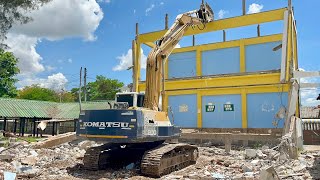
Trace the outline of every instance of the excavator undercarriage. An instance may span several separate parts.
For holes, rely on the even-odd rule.
[[[196,163],[198,156],[198,151],[197,147],[191,145],[179,143],[175,144],[169,144],[162,141],[158,141],[156,142],[143,143],[131,144],[124,144],[112,143],[90,148],[87,150],[83,160],[84,164],[84,168],[88,170],[99,170],[109,168],[121,168],[133,162],[138,162],[140,165],[140,169],[142,174],[152,177],[160,177],[162,176]]]

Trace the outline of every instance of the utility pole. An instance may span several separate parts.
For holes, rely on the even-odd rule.
[[[64,91],[62,87],[60,90],[60,94],[59,92],[60,96],[60,104],[62,101],[62,96]]]
[[[86,80],[87,82],[87,70],[88,69],[84,68],[84,100],[86,103],[87,99],[87,89],[86,84],[87,86]]]
[[[80,79],[79,90],[78,95],[79,93],[79,101],[80,113],[81,111],[81,94],[82,84],[81,86],[82,78],[82,66],[80,69]]]

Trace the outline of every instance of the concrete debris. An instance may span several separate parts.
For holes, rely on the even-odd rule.
[[[258,164],[260,160],[252,160],[251,163],[253,165],[257,165]]]
[[[13,161],[11,160],[15,157],[12,155],[7,155],[9,154],[4,155],[0,154],[0,160],[9,161]]]
[[[261,170],[260,175],[260,180],[279,180],[279,178],[274,168],[272,166]]]
[[[254,149],[245,149],[245,157],[250,159],[251,157],[251,159],[256,157],[257,155],[257,151]]]
[[[244,164],[240,167],[242,167],[243,172],[252,172],[252,167],[245,164]]]
[[[80,142],[78,146],[79,146],[80,149],[84,149],[85,150],[94,145],[96,143],[92,141],[85,140],[85,141]]]
[[[212,176],[213,178],[218,179],[224,179],[225,178],[224,175],[223,175],[219,173],[213,173]]]
[[[171,180],[194,179],[233,179],[240,180],[263,179],[320,179],[320,154],[318,151],[312,152],[302,152],[298,159],[291,159],[279,160],[280,153],[275,149],[271,149],[265,146],[259,149],[253,149],[237,150],[233,147],[228,154],[222,147],[218,148],[211,145],[199,146],[199,158],[196,164],[162,177],[161,179]],[[13,147],[0,152],[0,157],[11,156],[11,162],[0,158],[0,180],[4,172],[9,172],[16,173],[17,179],[74,179],[78,180],[85,179],[139,179],[146,180],[151,178],[141,176],[137,164],[133,162],[126,166],[119,169],[109,169],[97,172],[84,170],[82,160],[87,148],[98,145],[94,142],[88,141],[80,141],[76,143],[73,142],[65,143],[48,148],[35,149],[33,145],[24,143],[18,146]]]
[[[261,151],[262,150],[257,150],[256,152],[258,157],[261,159],[263,159],[267,157],[268,156]]]
[[[33,156],[29,156],[24,158],[21,160],[22,165],[23,164],[28,165],[35,165],[37,161],[37,159]]]

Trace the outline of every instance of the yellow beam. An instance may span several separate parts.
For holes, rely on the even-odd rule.
[[[201,30],[197,28],[194,29],[190,28],[185,34],[185,36],[198,34],[227,29],[240,27],[252,25],[256,24],[260,24],[270,22],[281,20],[283,20],[284,16],[284,12],[287,8],[283,8],[281,9],[280,9],[269,11],[254,14],[250,14],[243,16],[234,17],[225,19],[218,20],[208,23],[205,28]],[[167,30],[161,30],[163,31],[158,31],[139,35],[139,41],[142,43],[149,42],[153,42],[159,39],[165,34]]]
[[[247,98],[246,89],[242,89],[241,91],[241,95],[242,111],[242,128],[248,128],[247,113]]]
[[[155,48],[156,46],[157,45],[152,42],[145,42],[144,44],[152,48]]]
[[[191,79],[171,80],[167,80],[165,84],[166,90],[166,91],[171,90],[193,89],[197,89],[215,87],[228,87],[245,86],[252,85],[271,84],[275,84],[279,83],[280,73],[271,73],[269,74],[256,74],[236,76],[224,77],[216,77],[197,79]],[[140,82],[139,87],[140,92],[145,90],[145,83]]]
[[[169,96],[181,95],[196,94],[200,94],[202,98],[202,96],[226,95],[237,94],[243,94],[245,91],[245,94],[269,93],[280,92],[288,92],[290,88],[288,84],[275,84],[271,85],[266,85],[246,86],[239,87],[225,88],[209,88],[203,89],[183,90],[167,91],[166,95]]]

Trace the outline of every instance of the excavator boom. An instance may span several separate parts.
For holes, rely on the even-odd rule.
[[[152,110],[159,111],[159,100],[161,89],[161,83],[164,72],[163,68],[164,62],[169,56],[172,52],[175,47],[181,39],[190,26],[204,26],[200,28],[204,28],[206,23],[213,21],[213,11],[207,3],[205,4],[201,4],[200,9],[198,10],[191,11],[178,15],[175,22],[162,38],[158,41],[157,46],[152,49],[148,56],[147,61],[146,84],[146,89],[144,103],[144,107]]]

